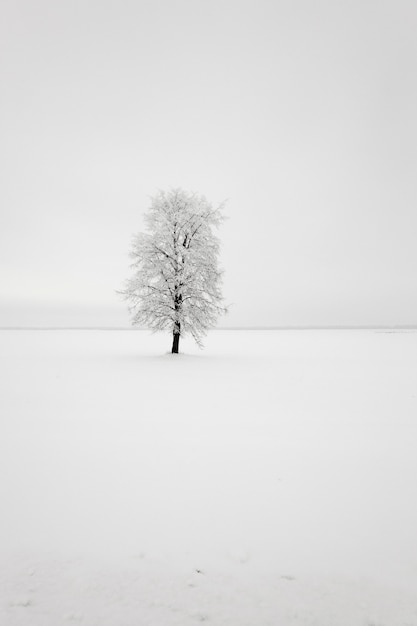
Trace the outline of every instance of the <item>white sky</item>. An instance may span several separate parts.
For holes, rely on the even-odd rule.
[[[0,234],[2,325],[60,320],[64,323],[118,325],[128,322],[126,307],[114,293],[128,274],[130,236],[141,229],[143,213],[157,189],[178,186],[205,194],[215,204],[228,197],[228,221],[221,231],[226,301],[234,304],[225,323],[232,325],[417,324],[416,168],[417,162],[417,5],[414,1],[204,0],[2,0],[0,22],[1,70],[1,230]]]

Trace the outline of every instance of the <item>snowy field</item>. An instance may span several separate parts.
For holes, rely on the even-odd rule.
[[[66,623],[93,626],[183,626],[204,622],[218,626],[417,626],[417,332],[352,331],[218,331],[211,333],[202,352],[186,341],[182,343],[183,355],[169,355],[170,338],[139,331],[0,331],[1,420],[0,457],[0,625],[5,626],[59,626]]]

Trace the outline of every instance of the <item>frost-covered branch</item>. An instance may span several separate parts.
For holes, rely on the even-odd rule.
[[[221,294],[221,272],[218,267],[219,242],[213,231],[223,220],[221,212],[222,206],[214,209],[204,197],[188,193],[180,189],[162,192],[153,198],[146,218],[147,232],[138,234],[133,239],[131,252],[133,276],[126,281],[122,295],[130,304],[133,323],[146,325],[152,330],[172,329],[174,336],[189,332],[199,345],[208,329],[215,325],[219,315],[225,312]]]

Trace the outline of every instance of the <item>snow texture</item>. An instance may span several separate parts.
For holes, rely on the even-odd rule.
[[[204,354],[187,339],[181,355],[166,354],[167,337],[140,331],[0,331],[1,396],[0,481],[0,624],[7,626],[55,626],[66,623],[93,626],[182,626],[205,622],[215,625],[415,626],[417,622],[417,457],[415,447],[417,432],[417,333],[370,331],[218,331],[209,334]]]

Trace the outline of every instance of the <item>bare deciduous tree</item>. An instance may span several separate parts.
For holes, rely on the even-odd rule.
[[[181,189],[174,189],[167,192],[162,191],[151,199],[151,205],[145,217],[147,232],[134,235],[131,252],[133,276],[126,281],[122,294],[130,303],[133,325],[143,325],[155,331],[170,330],[173,334],[172,353],[178,353],[180,337],[189,332],[200,347],[207,330],[215,325],[218,316],[227,311],[222,304],[221,285],[221,272],[218,268],[219,241],[212,230],[222,222],[222,205],[215,209],[203,196],[189,193]]]

